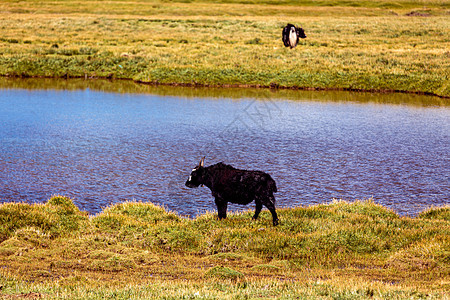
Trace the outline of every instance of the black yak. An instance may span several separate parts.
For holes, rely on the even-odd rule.
[[[297,46],[300,37],[301,38],[306,38],[304,31],[301,27],[295,27],[297,26],[291,24],[287,24],[287,26],[283,28],[282,35],[282,39],[285,46],[286,47],[290,47],[291,49]]]
[[[275,208],[275,199],[273,193],[277,191],[276,183],[269,174],[261,171],[250,171],[237,169],[221,162],[204,168],[204,156],[198,165],[192,171],[185,185],[190,188],[198,187],[200,185],[206,185],[211,191],[217,207],[219,220],[226,218],[227,205],[229,201],[231,203],[246,205],[255,200],[256,208],[253,219],[257,219],[263,205],[267,207],[271,213],[274,227],[279,222]]]

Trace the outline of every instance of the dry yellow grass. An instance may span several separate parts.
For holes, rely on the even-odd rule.
[[[421,1],[380,2],[370,1],[336,2],[336,7],[281,5],[197,2],[193,3],[163,2],[100,2],[67,0],[58,2],[8,1],[0,3],[0,24],[2,31],[0,42],[0,75],[14,76],[126,78],[144,82],[177,83],[192,85],[227,85],[374,90],[394,90],[436,94],[449,97],[449,42],[447,34],[450,30],[447,13],[448,3],[444,1],[431,1],[424,9]],[[285,49],[281,41],[281,29],[288,22],[302,25],[308,37],[294,50]],[[304,5],[324,4],[311,1]]]

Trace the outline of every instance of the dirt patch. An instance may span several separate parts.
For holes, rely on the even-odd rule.
[[[44,296],[43,294],[30,292],[31,293],[26,293],[7,295],[0,295],[0,299],[40,299],[44,298]]]
[[[432,15],[428,13],[417,11],[412,11],[408,13],[404,16],[419,17],[431,17]]]

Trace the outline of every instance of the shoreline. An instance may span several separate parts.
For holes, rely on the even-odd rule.
[[[404,94],[419,95],[437,97],[443,99],[450,99],[450,96],[437,94],[432,92],[414,91],[390,89],[371,89],[353,88],[335,87],[337,88],[329,87],[330,88],[324,87],[290,86],[284,86],[276,84],[271,85],[255,84],[218,84],[188,83],[178,82],[168,83],[155,81],[151,82],[136,80],[129,78],[116,78],[113,76],[101,76],[97,77],[75,76],[20,76],[0,75],[1,77],[18,79],[22,78],[27,79],[29,78],[34,79],[56,79],[67,80],[74,79],[97,80],[126,81],[130,81],[139,84],[153,86],[191,87],[193,88],[197,87],[202,88],[240,88],[261,89],[284,90],[315,91],[338,91],[363,93],[386,94]]]

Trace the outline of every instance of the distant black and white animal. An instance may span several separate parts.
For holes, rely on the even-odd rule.
[[[255,213],[252,219],[257,219],[263,205],[267,207],[271,213],[274,226],[278,225],[279,221],[275,208],[275,199],[273,193],[277,191],[276,183],[269,174],[261,171],[250,171],[237,169],[221,162],[204,168],[204,156],[192,171],[185,185],[190,188],[206,185],[211,191],[217,207],[219,220],[226,218],[227,204],[232,203],[246,205],[254,200],[256,205]]]
[[[285,46],[286,47],[290,47],[291,49],[297,46],[300,37],[301,38],[306,38],[306,36],[303,29],[292,24],[287,24],[287,26],[283,28],[282,35],[282,39]]]

